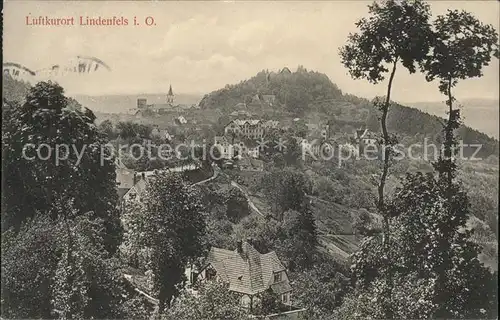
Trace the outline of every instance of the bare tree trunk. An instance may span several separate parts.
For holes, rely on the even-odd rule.
[[[449,166],[447,172],[448,191],[449,195],[450,204],[451,206],[451,189],[453,177],[452,162],[453,161],[452,157],[454,156],[452,148],[453,148],[453,121],[455,121],[453,114],[453,97],[451,91],[452,78],[450,77],[448,80],[448,86],[447,91],[448,99],[447,104],[449,108],[449,113],[447,127],[445,130],[445,157],[447,158]]]
[[[384,221],[383,232],[383,241],[384,245],[388,242],[389,225],[389,220],[385,212],[385,205],[384,190],[389,169],[389,164],[391,151],[390,144],[390,139],[387,127],[387,118],[390,102],[390,98],[392,86],[396,70],[397,62],[397,57],[394,62],[388,85],[386,98],[382,110],[381,125],[384,143],[383,152],[383,170],[378,188],[378,209],[379,213],[383,216]]]
[[[453,158],[455,155],[455,149],[454,130],[458,124],[459,118],[459,114],[454,113],[458,110],[453,110],[453,104],[454,98],[452,95],[452,78],[451,75],[448,79],[446,93],[448,98],[446,102],[449,114],[448,116],[448,120],[444,128],[444,134],[445,138],[444,145],[444,156],[439,167],[439,174],[440,178],[446,179],[446,194],[448,205],[448,213],[450,217],[453,216],[453,182],[455,171],[455,161]],[[436,297],[436,301],[443,301],[451,293],[447,290],[446,283],[446,272],[444,269],[440,268],[438,272],[438,276],[437,283],[440,288],[438,296]],[[449,255],[445,250],[443,258],[442,265],[448,265],[450,260]],[[445,246],[450,244],[446,243]]]
[[[383,137],[383,169],[378,188],[378,203],[377,208],[379,213],[383,218],[383,229],[382,236],[383,234],[382,244],[386,255],[385,260],[385,265],[387,268],[386,280],[387,284],[385,292],[383,293],[386,298],[383,305],[384,312],[387,319],[392,319],[393,317],[392,307],[388,301],[392,294],[392,274],[389,257],[387,256],[389,252],[389,235],[390,227],[389,218],[385,209],[384,189],[386,184],[386,180],[389,172],[390,161],[390,157],[392,153],[392,144],[387,127],[387,117],[390,104],[390,99],[392,86],[397,66],[398,58],[395,58],[389,80],[386,97],[382,110],[381,125]]]

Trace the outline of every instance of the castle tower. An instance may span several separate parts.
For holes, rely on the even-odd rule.
[[[172,104],[174,103],[174,95],[172,90],[172,86],[170,84],[169,90],[167,96],[167,103]]]

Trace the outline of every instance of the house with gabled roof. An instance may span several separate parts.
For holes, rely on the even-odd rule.
[[[135,174],[134,177],[134,184],[127,192],[123,197],[124,202],[128,202],[132,201],[136,202],[140,202],[143,196],[148,184],[148,180],[149,176],[146,176],[144,172],[139,175]]]
[[[120,199],[122,199],[125,194],[133,187],[134,183],[134,176],[135,172],[134,171],[127,168],[117,168],[116,171],[116,176],[117,190],[119,198]]]
[[[259,252],[247,241],[239,241],[235,251],[212,247],[209,253],[204,266],[197,272],[193,266],[186,269],[186,275],[191,286],[197,282],[214,281],[219,281],[229,285],[229,290],[240,294],[242,304],[251,310],[259,306],[262,294],[267,290],[271,289],[280,299],[283,304],[288,306],[292,306],[292,288],[289,282],[287,272],[285,268],[274,251],[264,254]]]
[[[254,106],[261,105],[262,99],[261,101],[261,96],[259,94],[255,94],[255,95],[251,97],[251,102],[250,100],[249,106]]]
[[[363,142],[366,145],[375,145],[377,141],[375,135],[371,133],[368,129],[358,129],[354,131],[354,138],[357,143]]]
[[[135,171],[126,167],[118,156],[115,159],[115,165],[117,192],[120,201],[126,193],[132,188],[135,183],[134,179]]]
[[[311,135],[306,138],[299,137],[295,137],[296,140],[302,152],[302,155],[305,159],[308,155],[314,157],[312,158],[322,157],[322,159],[329,159],[334,156],[335,147],[334,149],[335,142],[332,140],[328,140],[323,138],[321,132],[316,135]]]
[[[243,136],[256,139],[258,138],[262,138],[264,133],[263,121],[259,120],[242,120],[236,119],[231,121],[226,125],[224,130],[225,134],[234,134],[238,136]]]
[[[292,73],[290,69],[287,67],[285,67],[279,71],[280,74],[284,74],[289,75]]]
[[[258,142],[248,138],[234,138],[233,141],[233,146],[234,156],[242,156],[254,158],[256,159],[259,158],[260,152],[260,150]]]
[[[279,121],[273,120],[247,119],[236,119],[231,121],[225,126],[224,133],[228,135],[233,135],[246,137],[254,139],[260,139],[263,137],[266,130],[277,128],[279,127]]]
[[[214,141],[214,147],[218,149],[220,154],[221,159],[232,159],[234,155],[233,145],[231,144],[225,136],[215,136]]]

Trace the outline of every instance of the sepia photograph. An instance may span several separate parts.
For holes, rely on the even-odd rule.
[[[203,1],[93,1],[3,0],[2,162],[1,207],[1,319],[179,320],[339,320],[392,319],[498,319],[499,69],[500,2],[492,0],[391,0],[257,1],[245,0]]]

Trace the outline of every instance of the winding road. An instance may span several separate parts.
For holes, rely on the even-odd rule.
[[[200,185],[211,181],[215,179],[218,175],[220,171],[219,167],[216,165],[212,163],[213,175],[209,178],[198,182],[193,184],[192,186]]]
[[[243,187],[236,182],[230,179],[230,178],[228,175],[224,174],[218,166],[212,163],[212,167],[214,171],[214,173],[211,177],[207,179],[193,184],[193,186],[204,184],[213,180],[217,178],[219,174],[221,174],[228,178],[230,181],[230,185],[235,187],[239,189],[243,194],[247,200],[248,203],[251,209],[255,211],[258,214],[263,217],[265,217],[265,215],[259,210],[251,199],[249,195],[244,189]]]
[[[233,186],[239,189],[243,194],[246,198],[249,205],[256,213],[263,217],[265,217],[265,216],[255,205],[248,194],[239,184],[232,180],[231,179],[230,184]]]

